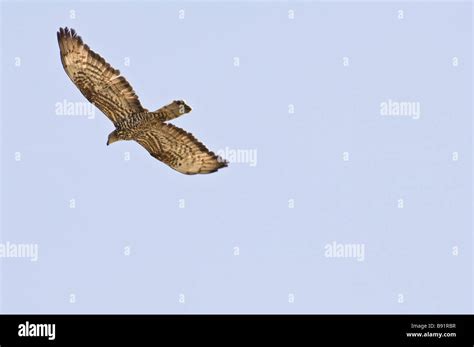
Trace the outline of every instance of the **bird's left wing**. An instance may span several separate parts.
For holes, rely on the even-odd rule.
[[[67,74],[73,82],[87,99],[96,106],[115,124],[133,113],[146,112],[146,110],[142,107],[138,98],[133,89],[123,76],[100,56],[89,48],[76,33],[73,29],[61,28],[57,34],[62,64]]]
[[[219,169],[227,166],[227,162],[209,150],[191,134],[173,125],[160,122],[142,130],[136,135],[135,140],[147,150],[152,156],[178,171],[185,174],[203,174],[215,172]]]

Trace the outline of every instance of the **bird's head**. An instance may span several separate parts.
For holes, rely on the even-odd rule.
[[[108,135],[107,145],[109,145],[115,142],[120,140],[119,135],[117,131],[118,130],[115,130]]]

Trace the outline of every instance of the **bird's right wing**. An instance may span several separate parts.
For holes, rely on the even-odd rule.
[[[115,124],[133,113],[147,112],[142,106],[138,98],[133,89],[123,76],[120,76],[120,72],[112,67],[99,55],[91,50],[76,33],[73,29],[61,28],[57,34],[62,64],[67,74],[73,82],[87,99],[96,106]]]
[[[151,127],[140,132],[134,139],[147,150],[152,156],[178,171],[185,174],[201,174],[212,173],[223,167],[227,167],[227,162],[209,150],[191,134],[171,124],[161,123],[155,123]]]

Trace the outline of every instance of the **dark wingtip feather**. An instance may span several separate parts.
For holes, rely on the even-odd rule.
[[[218,165],[216,167],[215,171],[212,172],[214,172],[222,168],[228,167],[229,162],[228,161],[224,159],[219,156],[216,156],[216,161],[217,159]]]
[[[64,27],[65,28],[60,27],[57,33],[58,35],[58,37],[67,37],[76,38],[77,36],[77,35],[76,31],[72,28]]]
[[[229,162],[226,160],[220,157],[217,157],[217,161],[218,161],[220,165],[219,168],[228,167]]]

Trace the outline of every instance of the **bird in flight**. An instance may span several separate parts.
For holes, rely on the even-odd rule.
[[[120,140],[134,140],[146,149],[152,156],[178,171],[184,174],[203,174],[215,172],[219,169],[227,166],[227,162],[209,150],[191,134],[167,122],[191,111],[190,107],[183,100],[176,100],[154,112],[150,112],[142,106],[132,87],[123,76],[100,56],[89,48],[76,33],[74,29],[66,28],[60,28],[57,34],[62,64],[68,76],[86,98],[90,102],[100,109],[114,124],[115,130],[108,135],[107,145]]]

